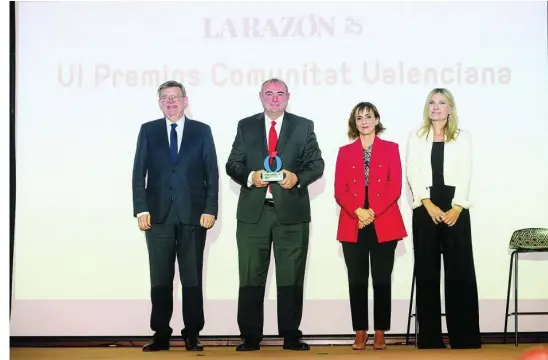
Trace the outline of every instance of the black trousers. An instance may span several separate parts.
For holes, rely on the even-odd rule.
[[[443,253],[444,268],[446,320],[451,348],[477,348],[482,346],[480,337],[478,295],[472,245],[470,213],[465,208],[461,213],[455,225],[450,227],[443,223],[435,225],[423,205],[414,209],[412,222],[416,280],[416,305],[419,328],[418,341],[418,348],[434,348],[443,346],[442,337],[440,288],[441,257]],[[451,202],[454,192],[454,187],[441,186],[431,188],[431,200],[443,211],[447,212],[451,207]]]
[[[259,220],[256,224],[237,222],[237,242],[239,262],[239,291],[237,319],[242,339],[252,342],[260,342],[263,336],[264,314],[264,302],[265,290],[272,249],[273,247],[276,269],[278,327],[279,335],[289,342],[297,340],[302,334],[299,329],[302,316],[305,269],[308,250],[309,232],[309,223],[286,225],[280,223],[273,206],[265,204]]]
[[[397,241],[391,241],[379,244],[375,231],[374,222],[359,231],[357,243],[341,242],[348,275],[350,303],[353,331],[369,330],[368,305],[369,265],[371,259],[371,272],[373,289],[374,309],[374,330],[389,330],[391,322],[391,278],[394,264],[395,252]]]
[[[155,332],[154,337],[161,340],[168,340],[172,333],[170,322],[173,311],[173,283],[175,272],[175,262],[177,258],[180,279],[182,286],[182,314],[185,327],[182,331],[182,336],[197,336],[204,326],[203,296],[202,285],[203,258],[206,236],[206,228],[182,224],[179,220],[173,204],[172,205],[166,220],[163,224],[152,224],[151,229],[145,232],[149,258],[152,309],[150,323],[151,329]]]

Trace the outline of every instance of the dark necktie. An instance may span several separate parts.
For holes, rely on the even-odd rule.
[[[172,162],[174,164],[176,164],[178,155],[178,147],[177,134],[176,130],[177,124],[173,123],[172,125],[171,123],[170,143],[170,150]]]

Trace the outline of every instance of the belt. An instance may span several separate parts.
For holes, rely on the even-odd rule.
[[[274,201],[271,199],[265,199],[264,202],[264,204],[268,206],[272,206],[273,208],[274,204]]]

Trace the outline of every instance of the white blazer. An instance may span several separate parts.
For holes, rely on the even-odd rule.
[[[455,187],[455,194],[451,204],[460,206],[466,209],[470,208],[471,204],[469,197],[472,166],[472,159],[471,138],[469,132],[458,129],[456,140],[446,143],[444,149],[444,181],[446,185]],[[407,178],[413,197],[413,209],[420,207],[422,204],[421,199],[430,198],[430,188],[432,183],[431,153],[433,141],[433,134],[431,133],[423,138],[419,138],[417,134],[417,129],[409,133],[406,155],[406,170]]]

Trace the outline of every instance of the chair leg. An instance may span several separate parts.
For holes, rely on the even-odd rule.
[[[515,253],[515,251],[511,253],[510,260],[509,273],[507,289],[506,306],[505,317],[504,334],[503,343],[506,344],[507,340],[507,329],[508,325],[509,311],[510,295],[512,279],[513,271],[513,265]]]
[[[413,304],[414,298],[415,278],[415,272],[413,268],[412,283],[411,292],[409,305],[408,316],[407,328],[406,335],[406,345],[410,344],[409,343],[410,332],[410,328],[412,313]],[[415,322],[417,321],[416,317],[416,313],[415,316]]]
[[[414,333],[415,338],[415,342],[414,347],[418,347],[418,328],[419,330],[418,316],[419,315],[415,314],[415,335]]]
[[[514,284],[514,303],[515,315],[514,319],[515,325],[515,345],[517,348],[518,344],[518,273],[519,253],[516,249],[515,256],[515,263]]]

